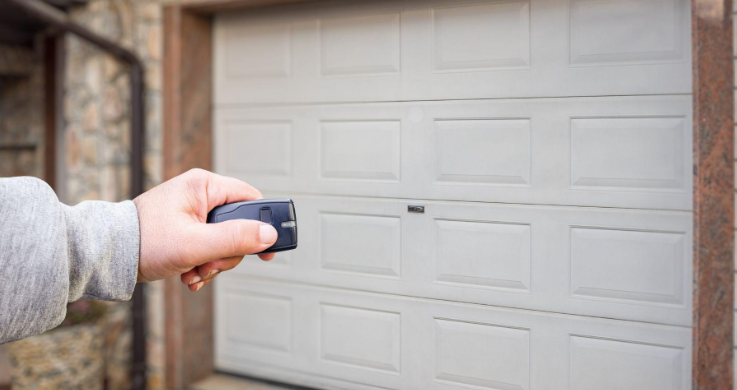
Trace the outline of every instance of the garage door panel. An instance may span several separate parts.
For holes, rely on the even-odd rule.
[[[604,1],[579,0],[483,1],[436,0],[420,2],[405,0],[347,4],[295,5],[292,12],[252,11],[218,16],[215,30],[216,104],[311,102],[356,102],[521,97],[588,96],[670,93],[690,93],[690,6],[686,0]]]
[[[458,390],[466,388],[499,389],[542,389],[546,390],[608,388],[686,390],[690,385],[691,333],[689,328],[658,325],[473,305],[458,305],[451,302],[255,280],[248,284],[225,273],[216,284],[217,291],[236,291],[243,296],[270,296],[276,293],[293,298],[295,312],[303,313],[300,323],[292,328],[295,358],[292,364],[239,361],[226,364],[244,373],[259,373],[264,366],[280,367],[279,377],[295,383],[325,383],[321,378],[341,379],[349,389],[365,385],[391,389],[408,388]],[[223,359],[222,339],[218,328],[217,359]],[[227,313],[219,309],[216,313],[218,324]]]
[[[223,137],[228,141],[223,150],[226,169],[241,172],[245,174],[261,175],[271,177],[283,177],[287,178],[292,175],[293,141],[293,124],[289,121],[260,122],[247,121],[225,124]]]
[[[408,270],[405,251],[407,238],[417,234],[405,219],[406,204],[394,201],[372,202],[353,202],[338,198],[314,198],[282,193],[267,192],[267,197],[279,198],[291,195],[297,206],[298,224],[300,228],[299,247],[290,253],[289,266],[272,267],[267,263],[252,259],[243,262],[232,272],[247,279],[256,276],[274,279],[289,280],[318,285],[333,285],[364,290],[400,293],[407,288],[402,286],[408,272],[415,273]]]
[[[264,190],[402,198],[466,200],[492,202],[690,210],[692,205],[691,158],[691,99],[687,96],[670,97],[627,97],[370,104],[217,109],[216,141],[222,151],[216,154],[216,169],[225,174],[238,177]]]
[[[625,300],[655,304],[662,303],[681,305],[685,304],[683,291],[684,271],[688,257],[686,250],[686,233],[679,232],[638,231],[573,227],[571,231],[571,295],[582,297],[595,297],[612,300]]]
[[[418,262],[425,265],[417,267],[424,296],[437,298],[578,314],[686,325],[690,324],[691,290],[682,288],[691,280],[691,213],[668,213],[506,205],[482,205],[441,202],[426,204],[428,222],[436,224],[435,230],[421,239],[427,242]],[[438,236],[437,222],[462,221],[451,226],[466,233],[454,242]],[[484,235],[473,230],[486,231]]]
[[[575,188],[596,188],[631,189],[682,190],[690,178],[683,169],[687,155],[684,144],[687,125],[684,117],[668,117],[634,118],[620,117],[616,118],[572,118],[571,123],[571,185]]]
[[[396,312],[390,312],[328,304],[320,304],[320,358],[327,364],[337,364],[336,368],[345,365],[367,370],[375,370],[380,372],[400,374],[401,370],[401,314]]]
[[[408,367],[412,359],[406,348],[406,344],[413,330],[407,327],[407,316],[412,314],[407,304],[398,300],[379,298],[363,293],[359,293],[348,296],[325,290],[317,291],[307,287],[303,291],[307,292],[312,300],[309,304],[311,310],[310,316],[315,322],[315,333],[304,333],[303,337],[311,339],[310,344],[316,358],[309,365],[310,371],[322,375],[339,378],[361,384],[374,385],[384,388],[395,389],[412,388],[409,384],[413,379]]]
[[[477,5],[467,4],[460,6],[448,6],[432,9],[433,62],[433,71],[487,70],[510,68],[529,68],[530,62],[530,1],[511,1]]]
[[[348,272],[361,275],[386,277],[399,279],[401,275],[401,268],[402,250],[401,246],[402,236],[401,218],[396,216],[349,214],[320,212],[320,223],[318,229],[320,237],[318,252],[318,257],[321,261],[321,269],[328,271]]]
[[[686,28],[685,10],[677,0],[659,0],[639,2],[633,2],[618,0],[603,1],[587,0],[571,0],[569,4],[571,64],[585,66],[606,64],[681,61],[686,61],[684,45],[689,36],[683,34]]]
[[[400,14],[396,12],[387,14],[360,16],[321,20],[319,29],[320,44],[321,76],[355,75],[362,76],[385,75],[397,74],[401,71],[400,32]]]
[[[433,160],[436,172],[423,180],[421,196],[436,199],[453,199],[544,204],[568,204],[618,207],[691,209],[691,201],[691,156],[687,152],[691,148],[690,101],[688,97],[652,98],[539,99],[522,101],[507,101],[448,103],[423,106],[426,122],[418,124],[421,132],[429,135],[423,160]]]
[[[576,207],[525,206],[410,200],[376,200],[361,198],[295,196],[301,226],[312,226],[316,229],[300,229],[300,247],[292,253],[292,267],[273,267],[255,260],[242,263],[234,272],[242,278],[264,277],[309,284],[500,306],[682,325],[690,325],[691,290],[684,287],[691,278],[690,255],[692,247],[690,213],[595,209]],[[426,208],[423,214],[407,212],[408,205],[421,205]],[[281,198],[287,194],[272,194]]]
[[[484,287],[529,292],[531,287],[531,253],[532,247],[531,236],[532,226],[528,224],[515,224],[499,222],[435,219],[433,227],[435,231],[435,283],[474,287]]]
[[[334,97],[353,95],[367,101],[382,100],[392,96],[395,101],[399,96],[402,64],[401,41],[401,9],[395,4],[386,2],[370,5],[354,3],[348,12],[341,6],[293,5],[293,13],[281,13],[270,10],[219,15],[214,31],[215,37],[215,67],[216,103],[223,104],[242,102],[256,103],[309,102],[320,96],[323,101],[338,101]],[[288,76],[255,78],[231,77],[221,72],[229,67],[238,67],[239,63],[230,66],[228,38],[242,36],[250,33],[255,35],[276,35],[276,31],[289,37],[281,40],[291,41],[291,45],[282,45],[289,53],[291,71]],[[242,54],[242,57],[260,54],[253,50]],[[249,41],[244,38],[235,38],[236,41]],[[277,37],[271,36],[270,40],[279,41]]]
[[[455,120],[434,120],[434,134],[436,139],[434,143],[435,183],[445,183],[488,184],[508,187],[513,186],[529,187],[531,183],[531,121],[527,119],[459,119]]]
[[[530,388],[530,329],[518,328],[445,319],[435,317],[435,381],[456,385],[509,390]]]
[[[216,171],[227,172],[232,176],[246,177],[258,182],[263,189],[275,188],[284,190],[298,186],[303,177],[307,174],[303,161],[305,157],[302,148],[295,148],[295,145],[302,145],[306,134],[297,130],[302,126],[290,119],[266,120],[254,120],[242,118],[232,118],[223,117],[216,120],[216,130],[214,136],[214,146],[219,152],[215,154]]]
[[[681,347],[664,346],[626,340],[617,340],[603,339],[589,336],[569,335],[569,341],[571,376],[570,390],[582,390],[595,388],[607,390],[624,389],[642,390],[659,389],[665,390],[689,388],[689,383],[684,381],[686,372],[690,369],[685,349]]]
[[[216,337],[218,354],[233,359],[265,362],[265,363],[288,366],[294,362],[293,328],[294,324],[293,317],[294,303],[290,296],[252,292],[238,292],[231,290],[224,290],[216,308],[222,315],[218,316]],[[237,308],[237,310],[229,309],[221,312],[220,307]]]
[[[671,385],[662,389],[687,389],[690,385],[690,329],[623,322],[616,325],[609,320],[512,310],[432,303],[429,307],[420,307],[422,325],[419,338],[432,337],[435,342],[422,342],[424,355],[433,357],[434,371],[421,388],[450,390],[464,388],[515,389],[571,389],[580,384],[576,380],[597,378],[594,370],[628,381],[621,387],[617,381],[596,384],[587,388],[604,388],[611,383],[616,388],[648,388],[662,374],[668,377]],[[575,346],[569,341],[575,337],[585,337],[589,340],[605,340],[611,344],[597,345],[589,361],[574,354]],[[637,367],[626,360],[628,353],[637,360]],[[418,362],[416,367],[426,367],[428,362]],[[608,349],[615,349],[616,353],[610,354]]]
[[[320,127],[320,174],[322,178],[331,179],[360,179],[399,182],[401,173],[401,121],[331,121],[321,122]]]
[[[365,106],[349,106],[339,107],[329,106],[274,108],[245,108],[217,110],[215,139],[219,148],[236,150],[246,154],[249,149],[264,144],[266,150],[256,152],[258,158],[279,160],[281,155],[277,153],[287,149],[291,151],[291,174],[278,176],[258,167],[278,165],[276,161],[255,163],[250,168],[248,159],[239,160],[222,153],[215,153],[215,166],[217,171],[246,181],[263,191],[279,191],[325,193],[345,193],[368,194],[372,196],[399,197],[408,192],[412,186],[417,186],[418,174],[408,171],[416,168],[418,149],[423,146],[417,143],[414,131],[398,105],[384,107]],[[239,133],[232,129],[233,124],[247,124],[255,127],[262,123],[291,123],[291,141],[286,145],[277,145],[267,142],[278,137],[265,130]],[[242,161],[233,165],[231,161]]]
[[[224,59],[224,73],[227,78],[234,79],[251,79],[268,78],[279,79],[291,76],[292,70],[292,27],[288,24],[279,24],[268,26],[253,26],[247,23],[232,26],[225,33],[223,39]]]

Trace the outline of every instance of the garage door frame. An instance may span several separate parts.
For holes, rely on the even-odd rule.
[[[734,181],[734,92],[732,0],[692,0],[693,110],[694,249],[693,258],[693,389],[733,389],[734,223],[735,190]],[[191,168],[212,169],[212,14],[224,11],[303,2],[316,0],[183,0],[183,3],[166,5],[164,15],[164,176],[169,179]],[[213,372],[213,290],[205,289],[196,294],[189,294],[176,277],[166,281],[165,289],[166,363],[166,383],[168,388],[181,388]]]

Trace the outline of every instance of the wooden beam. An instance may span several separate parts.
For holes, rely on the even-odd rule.
[[[692,0],[693,106],[694,219],[693,288],[693,335],[692,390],[732,390],[733,386],[734,254],[735,175],[734,168],[734,92],[732,0]]]
[[[212,169],[211,154],[212,52],[211,22],[209,17],[194,14],[179,6],[174,5],[164,8],[164,76],[163,91],[164,113],[164,177],[168,180],[192,168]],[[213,289],[208,286],[193,294],[181,283],[178,276],[165,280],[166,312],[165,322],[166,362],[166,388],[185,388],[190,384],[211,375],[213,371]]]
[[[288,4],[320,1],[318,0],[210,0],[206,1],[198,0],[183,0],[183,6],[190,12],[205,14],[212,14],[218,12],[230,10],[242,10],[252,8],[256,8]]]
[[[42,0],[45,2],[60,8],[65,8],[65,9],[70,7],[73,6],[83,5],[89,2],[89,0]]]
[[[53,35],[45,38],[44,43],[44,168],[43,173],[44,179],[55,191],[59,191],[57,176],[57,162],[58,158],[57,154],[58,142],[57,136],[61,125],[59,108],[63,100],[63,79],[64,79],[62,62],[64,61],[64,35]]]
[[[212,169],[212,26],[211,13],[226,9],[293,3],[313,0],[264,0],[234,1],[210,0],[203,3],[172,4],[164,8],[164,26],[163,103],[164,107],[163,134],[164,178],[168,180],[192,168]],[[211,286],[207,286],[196,293],[191,292],[176,277],[165,280],[165,318],[166,388],[185,388],[194,382],[212,374],[214,365],[213,316],[213,294]]]

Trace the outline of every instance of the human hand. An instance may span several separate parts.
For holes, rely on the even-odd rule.
[[[138,282],[153,281],[180,274],[181,280],[192,291],[197,291],[222,271],[230,270],[240,263],[244,255],[261,252],[274,244],[277,238],[277,232],[271,225],[251,220],[234,220],[213,224],[206,224],[208,212],[219,205],[241,201],[263,199],[262,193],[240,180],[222,176],[199,169],[193,169],[150,190],[133,200],[138,210],[140,229],[140,254],[138,276]],[[274,253],[258,255],[263,260],[268,261],[274,257]]]

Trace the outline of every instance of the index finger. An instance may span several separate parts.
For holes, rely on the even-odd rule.
[[[217,206],[229,203],[254,200],[263,199],[261,192],[252,186],[240,180],[230,177],[222,176],[211,172],[208,176],[207,186],[208,200],[208,211]]]

